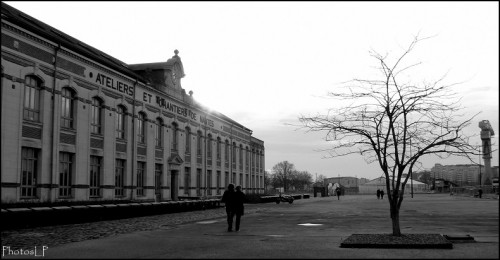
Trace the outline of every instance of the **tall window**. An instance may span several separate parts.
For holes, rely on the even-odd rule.
[[[225,142],[225,166],[228,167],[229,161],[229,143],[227,139]]]
[[[245,152],[246,152],[246,157],[245,166],[247,172],[249,170],[250,154],[248,147],[247,145]]]
[[[210,158],[212,157],[212,138],[211,134],[208,134],[208,138],[207,142],[208,140],[207,147],[207,157]]]
[[[38,163],[38,150],[36,149],[23,147],[22,150],[21,185],[21,198],[33,198],[37,196],[37,190],[36,185],[37,187]]]
[[[197,178],[196,182],[197,182],[196,184],[197,196],[201,196],[202,177],[202,171],[201,169],[197,169],[197,174],[196,178]]]
[[[71,153],[63,152],[61,152],[59,156],[60,163],[59,166],[59,197],[71,197],[72,195],[72,190],[71,186],[72,182],[72,169],[73,157]]]
[[[227,187],[229,183],[229,172],[225,172],[225,187]]]
[[[188,167],[186,167],[185,170],[184,188],[184,193],[188,195],[189,193],[191,179],[191,175],[190,168]]]
[[[116,138],[123,139],[125,139],[125,135],[126,123],[125,125],[126,119],[126,110],[123,106],[119,105],[116,110]]]
[[[220,137],[217,137],[217,141],[216,154],[217,160],[220,160],[221,158],[221,141]]]
[[[102,158],[97,156],[90,156],[90,197],[100,197],[101,195],[101,189],[100,185],[101,181],[102,162]]]
[[[145,162],[137,162],[137,196],[143,196],[145,195],[144,190],[145,186],[144,188],[145,181],[144,183],[145,177]]]
[[[207,172],[207,195],[212,195],[212,172],[213,171],[209,170]]]
[[[40,107],[40,87],[41,83],[36,77],[32,76],[27,76],[25,80],[24,106],[24,113],[23,118],[27,120],[34,121],[39,121]]]
[[[61,96],[61,126],[67,128],[74,128],[73,121],[74,123],[74,92],[70,89],[66,87],[62,89]]]
[[[200,131],[198,131],[197,136],[197,156],[200,157],[202,156],[202,132]]]
[[[155,164],[155,183],[154,181],[155,187],[155,194],[157,195],[161,195],[162,178],[163,166],[162,164]]]
[[[101,134],[102,132],[102,102],[100,99],[96,98],[92,98],[91,115],[91,132],[97,134]]]
[[[138,115],[138,142],[141,143],[145,144],[146,142],[146,116],[144,113],[140,112]]]
[[[242,170],[243,168],[243,147],[240,143],[239,152],[239,169]]]
[[[232,147],[232,152],[231,150],[232,158],[232,168],[235,169],[236,167],[236,143],[233,142]]]
[[[185,132],[186,130],[185,138],[186,136],[185,141],[185,153],[188,154],[190,153],[191,140],[191,136],[190,129],[189,127],[186,127]]]
[[[125,166],[125,160],[120,159],[116,159],[115,170],[115,196],[118,197],[122,197],[125,195],[124,192],[124,186]]]
[[[243,175],[241,172],[239,175],[239,185],[243,187]]]
[[[176,123],[172,123],[172,150],[177,153],[178,149],[178,127]]]
[[[221,172],[219,171],[217,171],[217,178],[216,176],[217,180],[216,179],[217,184],[215,185],[217,185],[216,190],[217,190],[217,194],[220,194],[221,192]]]
[[[157,118],[156,122],[155,133],[155,139],[156,147],[162,147],[162,142],[163,132],[162,134],[163,128],[163,122],[161,118]]]

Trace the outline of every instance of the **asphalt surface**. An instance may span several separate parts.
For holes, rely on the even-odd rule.
[[[160,258],[225,258],[229,259],[284,258],[309,259],[327,258],[336,259],[383,258],[406,259],[499,259],[499,199],[483,199],[453,196],[446,194],[415,194],[414,198],[406,197],[402,205],[400,216],[401,232],[406,233],[434,233],[452,236],[473,236],[475,243],[453,243],[453,249],[374,249],[340,248],[341,241],[352,234],[379,234],[392,232],[388,201],[376,199],[375,195],[344,195],[338,201],[336,197],[314,198],[297,200],[292,204],[245,204],[246,213],[242,218],[241,230],[237,232],[227,232],[224,208],[90,223],[17,230],[2,232],[2,258],[64,258],[68,259],[83,258],[141,258],[145,259]],[[5,251],[6,246],[18,253],[22,250],[33,254],[20,256]]]

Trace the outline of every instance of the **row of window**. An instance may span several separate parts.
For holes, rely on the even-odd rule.
[[[41,81],[33,76],[27,76],[25,82],[24,119],[38,122],[40,111],[40,89]],[[75,106],[74,102],[76,94],[71,88],[63,87],[61,93],[61,127],[71,129],[75,129]],[[94,97],[91,101],[91,133],[96,134],[102,134],[103,102],[100,98]],[[126,139],[126,119],[127,111],[124,106],[118,105],[116,111],[115,121],[116,132],[116,138],[122,139]],[[147,115],[141,112],[138,115],[137,138],[139,143],[146,144]],[[155,127],[155,146],[161,148],[163,145],[163,120],[157,117]],[[174,122],[172,125],[173,130],[172,151],[178,152],[178,125]],[[191,135],[190,128],[186,126],[185,153],[190,155],[191,149]],[[198,130],[197,149],[198,158],[202,156],[202,134]],[[208,135],[207,155],[211,160],[212,152],[212,144],[213,140],[211,134]],[[221,160],[221,140],[218,136],[216,152],[217,160]],[[229,160],[229,141],[225,140],[225,155],[226,165]],[[232,157],[233,169],[236,163],[236,152],[237,145],[233,143]],[[253,153],[253,162],[256,162],[258,169],[262,168],[260,155],[256,159]],[[246,146],[246,165],[247,171],[250,159],[250,151]],[[243,162],[243,152],[244,148],[240,144],[239,151],[239,161]],[[240,165],[241,170],[243,165]]]
[[[37,197],[37,187],[39,175],[38,165],[39,157],[39,150],[34,148],[22,147],[21,184],[21,198],[33,198]],[[65,152],[59,152],[59,183],[58,194],[59,198],[73,198],[73,188],[74,154]],[[89,198],[96,198],[102,197],[103,162],[103,158],[99,156],[90,156],[89,169]],[[115,197],[121,197],[125,196],[124,187],[125,169],[126,161],[122,159],[116,159],[115,166],[115,189]],[[136,191],[138,196],[145,196],[146,162],[138,161],[136,173],[137,180]],[[161,189],[163,164],[155,164],[155,192],[159,193]],[[185,167],[184,193],[188,194],[191,183],[191,168]],[[202,169],[197,169],[197,194],[201,196]],[[221,172],[217,170],[217,194],[220,194],[221,187]],[[257,187],[256,181],[262,182],[262,176],[251,176],[252,180],[252,187]],[[207,187],[212,187],[212,173],[209,169],[207,172]],[[229,184],[229,172],[225,172],[225,184]],[[240,172],[239,185],[243,185],[243,174]],[[233,173],[231,181],[236,182],[236,173]],[[249,176],[247,173],[245,183],[249,184]]]

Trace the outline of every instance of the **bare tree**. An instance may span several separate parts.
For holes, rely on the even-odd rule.
[[[422,157],[431,154],[443,158],[455,155],[469,157],[474,149],[469,143],[469,137],[462,132],[476,115],[465,119],[464,115],[460,114],[463,108],[460,104],[460,99],[450,90],[455,84],[443,84],[444,77],[430,83],[425,82],[417,84],[402,81],[407,78],[406,72],[418,64],[403,65],[403,61],[420,41],[425,39],[416,36],[407,49],[395,61],[393,65],[388,64],[387,57],[372,51],[371,56],[376,59],[382,76],[380,80],[372,80],[354,79],[345,83],[345,90],[328,94],[334,98],[351,103],[335,110],[331,108],[327,113],[309,117],[301,115],[299,119],[302,127],[308,131],[326,131],[325,140],[332,143],[333,147],[326,149],[330,158],[354,154],[361,154],[368,163],[377,162],[384,173],[390,206],[390,214],[392,221],[392,234],[400,237],[399,211],[403,200],[404,188],[414,168]]]
[[[277,182],[279,182],[283,184],[284,191],[285,193],[288,189],[289,184],[290,186],[290,181],[292,177],[293,172],[295,172],[295,166],[291,163],[287,161],[282,161],[273,166],[272,171]]]

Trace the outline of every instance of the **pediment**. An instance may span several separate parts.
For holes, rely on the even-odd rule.
[[[167,161],[169,165],[170,164],[180,165],[184,162],[181,157],[177,154],[172,154],[168,159]]]

